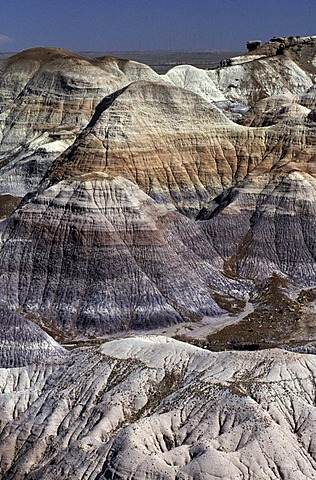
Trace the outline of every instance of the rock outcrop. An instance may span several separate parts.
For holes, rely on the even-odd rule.
[[[248,51],[252,51],[256,50],[260,45],[261,47],[262,42],[259,40],[251,40],[247,42],[247,47]]]
[[[316,37],[290,37],[286,39],[276,39],[267,43],[244,55],[230,59],[227,65],[222,68],[206,71],[200,70],[190,66],[174,67],[164,76],[177,85],[197,93],[205,98],[214,102],[234,121],[240,121],[248,107],[252,107],[259,101],[275,95],[300,95],[313,86],[316,72],[315,62],[316,50]],[[281,55],[277,52],[281,45],[285,45]]]

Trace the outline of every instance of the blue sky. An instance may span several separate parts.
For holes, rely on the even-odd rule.
[[[245,50],[246,40],[259,39],[266,41],[274,36],[305,35],[316,35],[316,0],[122,0],[0,0],[0,52],[18,51],[36,46],[51,45],[78,51],[89,50],[101,51],[154,50],[205,50],[230,49]]]

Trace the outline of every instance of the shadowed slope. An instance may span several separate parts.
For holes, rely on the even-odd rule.
[[[275,174],[271,177],[267,175],[255,177],[251,176],[237,188],[228,190],[214,201],[211,208],[202,210],[198,218],[204,220],[209,218],[208,222],[203,223],[205,229],[213,240],[220,254],[226,259],[227,263],[235,274],[262,280],[274,272],[287,275],[299,285],[301,281],[305,285],[316,283],[316,245],[314,236],[316,211],[316,181],[314,177],[304,172],[292,171]]]
[[[11,311],[2,305],[0,305],[0,368],[18,367],[31,364],[45,359],[51,356],[59,356],[65,354],[65,350],[34,323],[28,320],[16,312]]]
[[[219,273],[222,261],[213,246],[204,239],[198,225],[175,212],[170,212],[164,207],[158,205],[135,185],[123,178],[111,178],[104,174],[93,174],[63,181],[25,200],[7,222],[3,224],[2,245],[0,252],[1,290],[6,301],[12,306],[48,319],[48,323],[63,329],[66,336],[72,337],[78,333],[86,335],[113,332],[134,328],[153,328],[203,316],[217,314],[222,311],[211,296],[217,290],[243,297],[250,287],[242,282],[238,284]]]

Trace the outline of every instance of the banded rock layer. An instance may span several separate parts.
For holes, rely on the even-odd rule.
[[[97,335],[131,329],[160,327],[185,320],[198,319],[206,315],[224,313],[213,298],[215,292],[242,299],[248,297],[250,282],[235,281],[220,273],[223,263],[212,243],[204,236],[199,224],[188,219],[157,204],[129,180],[98,173],[60,182],[24,201],[8,221],[3,223],[1,235],[0,264],[0,286],[3,298],[11,308],[34,314],[37,319],[47,319],[48,324],[63,331],[65,337]]]
[[[109,57],[91,60],[79,56],[69,51],[55,48],[34,48],[13,56],[0,64],[0,165],[2,166],[0,174],[0,192],[23,195],[36,187],[55,158],[73,143],[77,134],[88,124],[98,103],[107,95],[134,80],[143,79],[159,80],[159,76],[148,66]]]
[[[134,81],[145,80],[178,86],[202,96],[209,102],[213,102],[225,111],[229,117],[243,122],[242,117],[249,106],[253,106],[260,99],[281,94],[288,96],[295,95],[306,97],[304,107],[308,98],[314,98],[312,90],[314,76],[313,63],[316,50],[314,37],[306,39],[288,41],[286,52],[278,56],[274,50],[277,44],[273,43],[273,49],[263,50],[261,55],[245,55],[235,60],[228,66],[210,71],[203,71],[190,66],[180,66],[170,70],[166,75],[160,76],[147,66],[135,62],[106,57],[90,60],[65,50],[53,48],[40,48],[27,50],[0,63],[0,167],[0,192],[21,195],[33,190],[41,180],[54,159],[71,145],[80,131],[86,126],[92,117],[96,107],[103,98]],[[299,55],[300,49],[310,59],[303,62],[303,55]],[[179,99],[179,103],[185,99]]]
[[[312,160],[315,154],[315,141],[314,130],[304,125],[299,128],[283,125],[266,128],[254,129],[238,126],[230,121],[214,106],[197,95],[173,86],[148,82],[136,82],[101,103],[89,125],[78,137],[73,146],[55,161],[43,184],[46,185],[82,173],[101,171],[114,175],[120,175],[134,182],[159,203],[176,206],[179,211],[194,217],[206,203],[224,190],[241,181],[250,173],[257,174],[268,173],[273,168],[296,168],[314,171]]]
[[[163,328],[186,321],[191,329],[207,320],[220,329],[205,344],[229,345],[243,338],[256,339],[258,349],[267,342],[266,330],[272,328],[274,340],[284,324],[282,339],[287,346],[294,330],[287,331],[289,322],[295,322],[295,341],[301,351],[315,349],[315,275],[316,271],[315,218],[315,132],[313,72],[313,45],[307,45],[309,61],[301,62],[296,47],[285,54],[278,43],[265,47],[256,58],[246,55],[227,68],[201,75],[205,84],[199,83],[195,70],[179,67],[162,80],[147,67],[106,58],[91,61],[54,49],[27,52],[2,65],[2,75],[2,167],[0,173],[3,191],[21,193],[31,190],[12,214],[13,197],[1,198],[0,247],[0,395],[0,478],[4,480],[114,479],[188,479],[293,480],[316,479],[315,412],[315,356],[278,350],[215,353],[164,337],[142,336],[111,341],[98,347],[65,351],[39,327],[44,328],[61,341],[116,334],[136,329]],[[255,126],[251,115],[260,112],[257,129],[233,124],[210,101],[227,101],[254,106],[244,121]],[[310,310],[304,318],[297,318],[304,308]],[[231,328],[222,328],[228,320]]]
[[[0,368],[18,367],[32,364],[52,356],[55,357],[65,354],[65,350],[38,326],[18,313],[9,310],[5,305],[0,305]]]
[[[0,286],[9,308],[34,317],[48,327],[61,329],[67,336],[84,336],[166,325],[226,313],[237,299],[242,309],[260,283],[274,274],[285,276],[292,289],[312,286],[315,281],[315,247],[313,238],[315,165],[315,124],[299,111],[295,122],[285,120],[294,110],[284,111],[284,118],[267,127],[252,128],[234,124],[197,90],[198,94],[191,91],[190,83],[194,77],[170,74],[170,78],[161,82],[159,76],[144,66],[111,58],[87,60],[63,51],[42,49],[23,53],[5,63],[3,79],[19,62],[28,63],[29,69],[16,88],[17,118],[22,118],[15,128],[28,138],[31,131],[46,135],[50,127],[42,118],[51,119],[53,131],[59,122],[76,126],[78,135],[72,145],[54,161],[35,192],[26,196],[14,214],[1,224],[0,267]],[[290,61],[293,68],[302,69],[304,65],[293,58],[276,55],[271,58],[255,58],[224,68],[223,75],[236,67],[252,71],[247,81],[255,84],[262,73],[256,62],[270,63],[271,71],[286,72]],[[282,105],[283,98],[297,98],[305,114],[312,105],[311,70],[306,71],[292,88],[277,97],[276,105]],[[16,182],[14,158],[0,170],[4,175],[12,168],[12,183]],[[3,138],[2,147],[12,153],[10,127]],[[54,101],[56,118],[50,115],[52,104],[43,97],[45,90]],[[48,162],[40,175],[26,177],[34,187],[48,166]],[[57,115],[61,99],[66,108],[64,120]],[[171,78],[183,81],[182,88],[171,84]],[[79,100],[88,102],[90,107],[80,109]],[[13,125],[9,119],[15,107],[8,114],[5,126]],[[8,106],[12,100],[7,95],[3,103]],[[104,96],[106,88],[114,89]],[[10,182],[3,177],[7,189]],[[34,170],[40,167],[36,159]]]
[[[311,286],[315,280],[315,253],[313,237],[314,211],[315,140],[314,127],[305,123],[294,125],[282,123],[266,128],[249,128],[234,124],[213,105],[198,95],[175,86],[148,81],[136,81],[104,98],[98,105],[89,123],[69,149],[55,160],[36,193],[25,197],[21,205],[1,227],[0,280],[4,299],[12,309],[18,309],[27,314],[33,313],[39,321],[63,330],[67,338],[102,334],[141,328],[153,328],[225,313],[238,298],[244,307],[253,289],[253,280],[263,279],[275,273],[288,276],[289,281],[299,280],[298,287]]]
[[[214,200],[211,206],[202,210],[199,215],[199,220],[209,220],[203,224],[206,234],[211,237],[222,258],[226,259],[230,269],[234,275],[255,278],[259,281],[275,273],[282,274],[295,281],[297,287],[301,285],[313,285],[316,281],[316,246],[314,237],[316,209],[316,180],[314,176],[304,172],[292,170],[288,173],[284,172],[271,175],[251,176],[237,187],[228,190]]]

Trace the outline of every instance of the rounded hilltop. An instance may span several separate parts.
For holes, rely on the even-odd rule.
[[[24,50],[9,57],[5,62],[7,64],[15,63],[21,61],[37,61],[43,63],[49,62],[58,58],[84,58],[79,55],[69,50],[55,47],[47,46],[49,47],[36,47]]]

